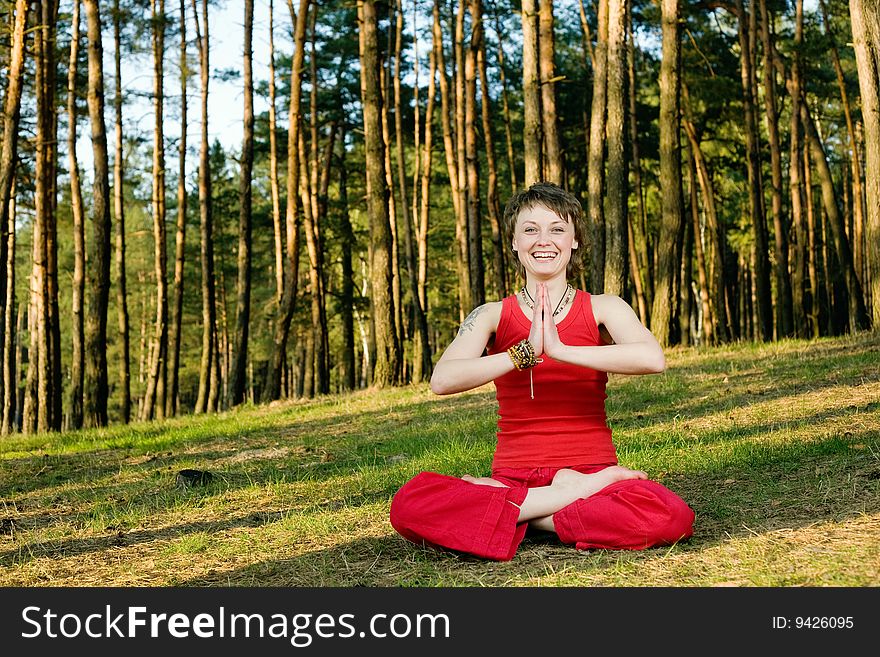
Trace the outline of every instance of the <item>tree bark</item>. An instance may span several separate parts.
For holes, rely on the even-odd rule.
[[[850,0],[849,4],[856,58],[858,68],[865,147],[865,197],[874,200],[867,205],[866,237],[870,295],[872,306],[871,320],[874,327],[880,327],[880,205],[876,202],[880,195],[880,83],[877,78],[880,74],[880,9],[869,0]]]
[[[54,75],[54,23],[51,19],[54,14],[54,2],[50,0],[38,3],[37,8],[40,24],[35,31],[36,143],[34,198],[34,217],[32,235],[31,311],[29,315],[28,383],[24,411],[23,430],[44,432],[52,428],[52,396],[58,392],[52,390],[52,355],[50,330],[49,241],[54,222],[52,197],[53,185],[52,143],[54,136]]]
[[[167,261],[166,230],[165,226],[166,214],[165,163],[164,136],[164,43],[166,18],[164,0],[151,0],[153,31],[154,85],[154,131],[153,154],[152,199],[154,250],[154,273],[156,284],[156,315],[149,371],[140,420],[151,420],[154,414],[160,419],[164,418],[165,405],[166,369],[168,342]]]
[[[73,226],[74,265],[71,304],[72,328],[72,346],[70,380],[70,429],[81,429],[83,422],[83,386],[84,352],[83,304],[85,290],[85,242],[83,201],[76,150],[77,131],[76,84],[77,63],[79,44],[80,0],[74,0],[71,33],[71,41],[67,83],[68,138],[67,142],[71,195],[71,210]]]
[[[670,345],[672,334],[672,324],[676,319],[676,299],[673,293],[683,224],[682,211],[681,168],[679,132],[680,82],[680,49],[679,0],[661,0],[662,42],[662,54],[660,76],[660,173],[661,207],[662,212],[655,293],[651,315],[651,330],[661,345]]]
[[[417,345],[421,358],[414,363],[414,380],[424,380],[430,377],[432,369],[431,344],[428,331],[427,314],[428,307],[427,294],[427,238],[430,210],[430,191],[433,145],[433,119],[435,107],[437,64],[436,48],[432,47],[429,56],[429,80],[426,103],[424,148],[422,158],[420,207],[417,238],[418,252],[418,293],[419,303],[423,311],[424,325],[419,327],[419,341]]]
[[[348,194],[348,176],[345,158],[346,152],[344,131],[339,140],[341,144],[338,167],[340,176],[339,183],[339,198],[341,207],[340,220],[340,232],[342,255],[342,274],[341,317],[343,346],[339,381],[341,390],[353,390],[357,387],[355,357],[354,313],[355,303],[354,274],[352,255],[355,242],[351,221]]]
[[[377,21],[374,2],[370,0],[358,0],[359,50],[361,65],[361,95],[363,108],[368,208],[370,220],[371,266],[372,299],[371,308],[375,331],[377,356],[374,369],[373,384],[379,387],[396,384],[399,380],[400,360],[400,347],[393,325],[394,309],[392,291],[391,250],[391,233],[388,215],[388,191],[385,179],[385,160],[381,121],[381,96],[378,72],[379,64],[377,38]]]
[[[472,0],[472,9],[474,28],[474,37],[477,60],[477,66],[480,80],[481,100],[481,115],[488,175],[486,191],[487,205],[487,212],[490,224],[493,246],[494,280],[495,292],[498,299],[507,295],[507,287],[506,238],[502,235],[501,217],[502,210],[498,192],[498,176],[496,162],[491,110],[491,102],[486,62],[486,48],[482,0]]]
[[[606,192],[604,287],[606,292],[624,297],[628,270],[627,191],[627,170],[624,149],[625,100],[626,96],[625,23],[627,0],[609,0],[606,90],[607,107],[606,136],[607,151]]]
[[[187,97],[187,79],[188,79],[185,0],[179,0],[180,30],[180,55],[181,111],[181,134],[178,149],[179,168],[178,173],[175,244],[174,298],[171,310],[172,316],[169,331],[168,362],[169,382],[165,415],[171,417],[179,412],[179,374],[183,304],[186,225],[187,205],[186,178],[187,113],[188,106]]]
[[[5,210],[0,221],[6,222],[7,228],[3,232],[5,243],[5,261],[1,264],[5,268],[6,286],[3,299],[2,336],[2,360],[0,360],[0,375],[3,385],[0,413],[0,436],[7,435],[17,428],[16,416],[18,401],[18,362],[16,344],[20,339],[15,317],[16,296],[15,291],[15,252],[16,238],[14,188],[14,184],[10,187],[9,199],[5,206]],[[21,33],[18,33],[18,22],[13,33],[13,43],[17,43],[16,33],[24,45],[24,26],[26,7],[16,17],[22,16]],[[18,57],[22,57],[23,50],[17,50],[13,44],[14,60]]]
[[[210,164],[208,134],[208,101],[210,69],[209,54],[209,33],[207,0],[203,0],[202,9],[203,34],[201,27],[195,0],[192,0],[192,5],[199,53],[201,88],[201,134],[199,167],[200,251],[202,286],[202,342],[198,391],[195,409],[196,414],[217,409],[211,407],[211,394],[212,380],[216,374],[212,369],[217,361],[216,348],[216,310],[213,243],[213,223]]]
[[[806,312],[807,304],[806,294],[807,272],[807,244],[808,238],[804,212],[803,161],[799,108],[801,90],[800,71],[801,48],[803,41],[803,0],[795,0],[795,32],[793,54],[791,58],[789,91],[792,107],[790,114],[789,135],[789,191],[794,241],[792,245],[792,258],[793,316],[796,334],[800,336],[806,336],[810,334]]]
[[[252,45],[254,4],[252,0],[246,0],[244,4],[244,58],[243,62],[244,86],[243,135],[240,171],[239,196],[239,231],[236,326],[235,332],[229,398],[231,405],[237,405],[245,401],[245,393],[247,374],[251,292],[251,261],[252,190],[251,183],[253,171],[254,148],[253,65],[253,50]]]
[[[0,404],[0,435],[7,435],[14,427],[15,404],[17,400],[18,381],[15,375],[14,343],[15,267],[15,250],[14,183],[18,150],[18,129],[20,121],[21,98],[25,55],[27,14],[29,3],[25,0],[17,0],[15,5],[8,67],[6,75],[6,92],[3,105],[2,144],[0,151],[0,250],[0,267],[4,268],[0,282],[0,307],[4,311],[1,319],[3,339],[0,348]]]
[[[561,186],[565,186],[565,174],[564,159],[559,134],[556,103],[555,46],[553,4],[552,0],[539,0],[538,17],[539,80],[541,103],[540,121],[543,146],[543,180],[555,183]]]
[[[269,100],[269,150],[270,190],[272,201],[272,211],[275,245],[274,255],[275,259],[276,302],[280,303],[283,294],[284,280],[284,242],[283,225],[281,220],[280,197],[280,191],[278,181],[278,166],[276,112],[275,53],[274,44],[274,13],[273,0],[269,0],[269,76],[268,80]]]
[[[541,180],[543,173],[543,139],[541,115],[541,90],[539,40],[539,30],[537,0],[523,0],[521,13],[523,40],[523,51],[522,55],[523,65],[523,109],[524,117],[523,140],[523,156],[525,164],[525,188]]]
[[[756,91],[755,76],[752,61],[754,54],[754,30],[750,24],[754,22],[755,12],[749,14],[745,11],[742,0],[735,0],[738,15],[742,93],[746,142],[746,156],[748,175],[749,199],[749,212],[753,228],[755,269],[753,273],[756,290],[756,306],[760,339],[765,341],[773,339],[773,317],[767,230],[763,206],[757,121],[755,113],[755,95]]]
[[[275,317],[271,357],[262,391],[262,400],[266,402],[278,399],[281,393],[281,381],[286,362],[286,356],[291,322],[295,308],[299,278],[299,214],[297,210],[297,193],[299,182],[299,168],[298,147],[300,124],[302,86],[301,81],[304,58],[305,37],[310,0],[301,0],[298,15],[293,9],[292,0],[287,0],[294,31],[294,50],[291,72],[291,85],[289,106],[288,159],[286,184],[287,196],[285,218],[285,229],[287,253],[287,264],[284,283],[284,292]]]
[[[485,272],[482,242],[482,208],[479,185],[480,173],[477,149],[477,111],[476,102],[477,53],[482,36],[482,27],[474,6],[474,0],[469,0],[472,18],[471,40],[464,57],[464,110],[465,166],[467,185],[467,240],[469,271],[469,285],[471,293],[471,306],[476,307],[484,304],[486,300],[485,289]],[[495,242],[496,247],[500,247],[500,242]]]
[[[590,286],[593,293],[600,294],[604,292],[605,252],[605,227],[604,204],[605,182],[605,159],[604,154],[606,125],[608,28],[609,18],[609,0],[598,0],[598,18],[597,39],[594,51],[593,82],[589,137],[588,176],[588,212],[592,237],[592,263]]]
[[[107,322],[110,278],[111,226],[108,153],[104,114],[103,56],[100,10],[98,0],[84,0],[87,18],[89,49],[88,102],[91,126],[94,166],[93,184],[92,239],[89,245],[88,270],[88,288],[91,293],[87,298],[87,310],[85,326],[86,358],[84,396],[84,425],[88,427],[105,426],[108,421],[108,384],[106,351],[107,339]]]
[[[627,2],[627,39],[628,103],[631,157],[631,168],[633,176],[633,186],[636,197],[637,217],[628,217],[629,235],[630,267],[634,285],[640,317],[644,325],[649,325],[649,310],[652,299],[651,287],[653,278],[651,268],[649,241],[648,236],[638,132],[637,111],[637,82],[635,68],[635,53],[632,30],[632,2]],[[581,0],[580,7],[583,13],[583,5]]]
[[[122,89],[121,66],[121,14],[118,0],[114,0],[112,16],[114,31],[114,69],[116,86],[114,100],[114,127],[115,144],[113,193],[114,197],[116,296],[117,300],[117,318],[120,341],[120,350],[119,383],[121,394],[121,409],[122,421],[127,424],[131,417],[130,335],[127,285],[124,199],[124,164],[122,126]]]
[[[782,186],[782,161],[779,132],[776,85],[774,59],[775,45],[771,31],[772,17],[767,8],[767,0],[760,0],[761,20],[761,36],[763,44],[764,61],[763,65],[765,114],[771,161],[771,209],[773,217],[774,235],[774,260],[773,265],[776,282],[776,338],[790,337],[794,334],[792,303],[792,292],[789,266],[788,223],[783,211]]]

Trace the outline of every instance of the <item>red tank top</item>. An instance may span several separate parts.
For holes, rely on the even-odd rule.
[[[607,373],[561,362],[543,355],[543,361],[530,370],[520,371],[515,370],[494,380],[499,417],[496,449],[492,467],[554,467],[593,464],[615,464],[617,460],[605,409]],[[603,345],[593,313],[590,294],[577,290],[572,307],[557,327],[561,341],[566,345]],[[489,354],[505,352],[512,345],[528,337],[532,322],[518,306],[516,295],[503,298],[501,316]]]

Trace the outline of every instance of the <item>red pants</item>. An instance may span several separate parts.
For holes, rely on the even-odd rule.
[[[393,498],[390,513],[391,525],[405,538],[415,543],[444,548],[496,560],[511,560],[527,530],[528,522],[517,523],[519,508],[529,488],[549,485],[558,468],[499,468],[493,472],[493,478],[505,484],[507,488],[474,484],[455,477],[424,471],[404,485]],[[691,536],[695,513],[678,495],[655,481],[631,479],[613,483],[588,498],[578,500],[552,515],[556,532],[561,541],[577,548],[638,549],[671,544]],[[589,474],[608,467],[602,465],[573,467],[578,471]]]

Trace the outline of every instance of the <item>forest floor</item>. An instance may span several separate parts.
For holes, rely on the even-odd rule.
[[[640,377],[610,376],[608,410],[621,464],[641,469],[681,495],[697,513],[693,539],[672,546],[633,552],[577,551],[546,535],[527,536],[512,562],[497,563],[416,546],[396,535],[387,519],[393,492],[419,471],[489,474],[497,409],[492,385],[451,397],[435,397],[425,385],[285,402],[222,413],[77,432],[0,439],[0,586],[52,587],[57,586],[457,586],[880,586],[880,333],[863,333],[842,338],[668,350],[665,374]],[[215,477],[205,485],[179,486],[176,473],[186,468],[210,471]]]

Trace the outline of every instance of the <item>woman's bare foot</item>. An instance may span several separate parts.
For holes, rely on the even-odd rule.
[[[552,485],[575,490],[580,498],[586,498],[598,492],[607,486],[618,481],[633,479],[648,479],[647,473],[619,466],[611,466],[595,473],[585,474],[569,469],[560,469],[553,478]]]
[[[509,487],[504,484],[500,482],[489,477],[474,477],[470,475],[465,475],[460,478],[463,480],[474,484],[491,486],[498,487]]]

